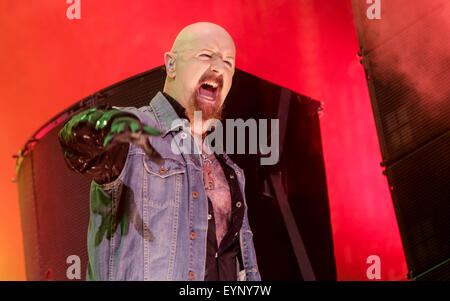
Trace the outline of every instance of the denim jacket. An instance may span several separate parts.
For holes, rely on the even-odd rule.
[[[88,232],[88,251],[89,259],[87,280],[204,280],[205,270],[208,217],[208,202],[203,183],[202,167],[199,154],[175,154],[171,148],[172,139],[182,128],[182,124],[172,123],[179,118],[174,110],[162,93],[158,93],[151,101],[149,105],[138,109],[131,107],[117,109],[131,113],[140,119],[142,123],[159,129],[164,135],[149,138],[152,145],[166,161],[162,167],[149,160],[140,148],[130,144],[126,162],[118,178],[112,182],[101,185],[92,180],[90,195],[90,218]],[[253,235],[249,225],[244,191],[245,179],[243,171],[224,154],[225,162],[236,172],[245,207],[242,227],[239,233],[240,245],[244,269],[240,274],[246,276],[239,279],[260,280],[253,240]],[[191,135],[187,135],[188,139],[193,139]]]

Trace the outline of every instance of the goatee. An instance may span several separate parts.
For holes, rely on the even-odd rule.
[[[189,118],[192,119],[194,115],[194,111],[202,111],[202,121],[206,121],[210,119],[215,119],[222,120],[222,114],[224,106],[221,102],[217,99],[214,103],[210,104],[200,101],[197,96],[197,91],[191,97],[190,105],[186,109],[186,113]]]

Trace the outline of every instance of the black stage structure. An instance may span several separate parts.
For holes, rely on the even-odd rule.
[[[321,109],[319,102],[306,97],[237,69],[227,98],[224,118],[241,119],[280,118],[280,161],[274,166],[260,166],[260,155],[231,155],[232,159],[246,172],[246,195],[249,208],[249,219],[254,235],[254,241],[262,280],[336,280],[336,274],[327,190],[323,159],[318,113]],[[106,103],[123,107],[129,106],[138,107],[147,105],[154,95],[163,88],[166,69],[162,66],[135,76],[100,91],[82,100],[55,117],[35,133],[17,157],[17,176],[26,262],[27,280],[67,280],[66,271],[69,265],[66,261],[70,255],[80,256],[84,280],[87,261],[86,237],[89,217],[89,178],[71,171],[66,167],[56,135],[67,120],[80,111]]]
[[[413,280],[450,280],[450,69],[450,30],[449,26],[450,4],[447,0],[436,0],[430,1],[410,0],[384,1],[381,8],[381,19],[368,19],[367,14],[368,4],[364,1],[352,0],[356,26],[359,40],[361,62],[365,69],[374,116],[385,170],[396,214],[408,268],[408,277]]]

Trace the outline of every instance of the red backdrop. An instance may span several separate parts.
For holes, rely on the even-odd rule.
[[[163,64],[163,52],[169,49],[178,32],[186,25],[199,21],[209,21],[222,25],[234,37],[237,48],[237,68],[253,74],[324,102],[325,111],[321,123],[336,261],[339,280],[366,280],[367,257],[375,254],[381,258],[381,280],[404,280],[407,271],[393,208],[386,180],[379,165],[381,158],[363,69],[355,55],[359,50],[350,0],[294,0],[168,1],[120,0],[98,1],[81,0],[81,20],[67,20],[66,13],[66,0],[2,0],[0,5],[0,99],[2,103],[0,163],[3,167],[0,171],[0,280],[25,280],[24,260],[16,184],[12,183],[15,162],[11,157],[40,126],[65,108],[93,92],[133,75]]]

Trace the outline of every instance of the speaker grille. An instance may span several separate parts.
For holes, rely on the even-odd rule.
[[[393,188],[392,195],[397,202],[395,203],[403,229],[404,245],[414,275],[418,275],[433,266],[445,261],[450,253],[450,220],[449,216],[450,208],[450,160],[448,156],[450,149],[450,131],[445,135],[413,153],[409,156],[387,168],[390,184]]]
[[[381,20],[369,20],[366,16],[367,4],[363,1],[353,1],[354,12],[361,49],[362,62],[365,67],[375,120],[386,174],[391,187],[391,193],[395,208],[410,275],[413,279],[443,280],[450,277],[448,265],[444,264],[450,259],[450,160],[448,156],[450,150],[450,58],[448,54],[450,50],[450,6],[448,1],[438,0],[429,1],[407,0],[383,2]]]
[[[373,87],[373,96],[377,103],[374,112],[378,118],[382,132],[383,154],[383,160],[390,162],[396,160],[447,131],[450,127],[450,57],[444,57],[440,56],[446,49],[450,49],[450,43],[449,39],[443,39],[439,42],[433,42],[433,47],[428,51],[419,51],[418,46],[417,35],[426,32],[432,33],[435,27],[434,20],[442,18],[443,11],[435,11],[417,22],[366,55],[365,60],[370,71]],[[399,63],[392,66],[393,55],[386,55],[393,52],[404,57]],[[416,58],[410,64],[419,64],[424,67],[418,67],[403,66],[405,60],[410,57]],[[400,44],[406,50],[398,50]],[[412,74],[413,71],[418,73]]]

